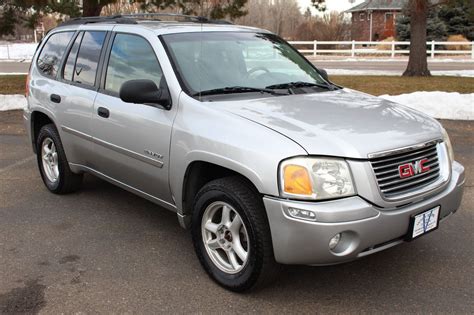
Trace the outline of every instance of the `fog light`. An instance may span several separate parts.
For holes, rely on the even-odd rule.
[[[316,214],[313,212],[309,210],[298,209],[294,208],[288,208],[288,214],[293,217],[299,219],[312,221],[316,221]]]
[[[336,248],[336,247],[339,243],[341,239],[341,234],[339,233],[337,234],[332,238],[331,239],[329,243],[329,249],[332,250]]]

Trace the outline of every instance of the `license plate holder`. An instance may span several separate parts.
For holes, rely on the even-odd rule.
[[[410,241],[418,238],[426,234],[435,230],[439,227],[440,213],[441,206],[437,206],[435,207],[421,212],[417,214],[412,215],[410,219],[409,229],[407,234],[406,239]]]

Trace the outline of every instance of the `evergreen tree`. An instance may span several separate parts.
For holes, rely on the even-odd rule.
[[[0,35],[14,35],[15,25],[22,22],[26,27],[33,28],[37,25],[38,20],[45,14],[49,14],[55,12],[75,17],[80,15],[80,9],[75,0],[61,0],[63,1],[51,0],[0,0]]]
[[[14,35],[15,33],[15,25],[16,25],[18,21],[16,13],[14,8],[10,7],[5,7],[4,10],[2,18],[0,20],[0,35]]]
[[[428,12],[427,27],[427,40],[429,41],[436,40],[440,41],[445,40],[448,34],[446,25],[443,20],[441,20],[438,13],[439,9],[436,7],[431,7]],[[397,39],[401,41],[410,41],[411,32],[410,23],[410,13],[406,10],[404,10],[402,15],[399,15],[396,22],[396,29]]]
[[[103,7],[119,0],[83,0],[83,7],[80,8],[77,1],[73,0],[0,0],[0,35],[13,35],[16,24],[22,21],[27,27],[34,28],[42,15],[55,12],[67,15],[71,17],[84,16],[99,16]],[[248,13],[244,10],[247,0],[155,0],[151,1],[139,0],[132,0],[135,2],[140,2],[144,3],[143,8],[145,12],[150,6],[154,6],[159,9],[172,8],[178,9],[181,13],[186,14],[203,15],[215,19],[221,19],[226,17],[235,18],[246,15]]]
[[[402,13],[397,16],[396,23],[396,36],[399,41],[409,41],[410,37],[410,18],[405,9]]]
[[[427,39],[428,41],[437,40],[445,40],[447,36],[447,28],[444,22],[440,19],[438,14],[439,8],[435,6],[433,6],[429,11],[428,19],[427,24]]]
[[[439,13],[439,18],[443,21],[446,26],[448,35],[462,35],[470,40],[474,40],[474,2],[471,0],[451,0],[446,4],[441,6]]]
[[[153,7],[160,9],[171,8],[176,9],[182,14],[203,16],[213,19],[222,19],[228,17],[232,19],[246,15],[248,13],[244,10],[247,0],[154,0],[150,1],[140,0],[136,1],[144,3],[143,7],[145,11]]]

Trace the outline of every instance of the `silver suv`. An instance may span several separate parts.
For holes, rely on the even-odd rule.
[[[281,264],[329,265],[354,260],[417,238],[436,229],[442,220],[460,207],[464,181],[464,167],[455,161],[447,133],[437,121],[415,110],[332,84],[324,71],[315,67],[284,40],[268,31],[194,17],[176,17],[176,21],[157,20],[158,15],[133,15],[70,20],[48,33],[34,56],[27,83],[28,106],[23,115],[43,181],[51,192],[61,194],[72,192],[79,188],[84,173],[93,174],[176,213],[182,227],[191,229],[195,250],[204,269],[219,284],[233,291],[244,291],[273,279]]]

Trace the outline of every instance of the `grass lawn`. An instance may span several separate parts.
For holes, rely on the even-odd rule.
[[[474,93],[474,78],[466,78],[439,76],[433,77],[415,77],[381,76],[330,76],[331,80],[335,83],[343,86],[375,95],[389,94],[394,95],[409,93],[417,91],[440,91],[466,93]],[[25,88],[25,75],[9,75],[7,76],[0,76],[0,94],[24,94]]]
[[[0,76],[0,94],[24,94],[25,92],[25,84],[26,76],[24,75],[2,75],[4,76]]]
[[[474,78],[466,78],[442,76],[424,77],[410,77],[388,76],[330,76],[330,79],[335,83],[345,87],[375,95],[389,94],[390,95],[396,95],[420,91],[434,91],[457,92],[465,94],[470,93],[474,93]]]

